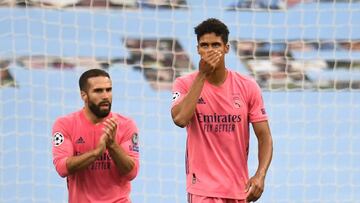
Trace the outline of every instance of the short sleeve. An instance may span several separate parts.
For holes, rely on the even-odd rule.
[[[177,78],[174,82],[172,88],[172,101],[171,108],[175,106],[176,105],[181,102],[186,95],[188,91],[184,83],[181,79],[182,78]]]
[[[267,120],[268,118],[267,114],[265,110],[264,102],[262,97],[261,90],[259,86],[256,82],[255,80],[251,80],[251,82],[248,87],[249,93],[249,104],[248,102],[249,114],[248,112],[249,121],[253,123],[253,122],[257,122]]]

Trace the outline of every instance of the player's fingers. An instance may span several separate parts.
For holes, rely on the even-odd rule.
[[[117,126],[117,125],[116,121],[110,118],[111,119],[107,119],[104,121],[106,128],[107,126],[110,130],[114,131],[114,130]]]
[[[104,121],[107,125],[112,126],[114,125],[114,120],[113,122],[112,118],[109,118]]]
[[[111,142],[113,141],[115,136],[113,135],[115,134],[113,130],[109,128],[107,128],[106,127],[105,132],[107,136],[107,140]]]
[[[118,123],[117,119],[115,117],[111,117],[113,118],[110,118],[110,120],[114,127],[115,129],[117,127]]]
[[[221,53],[218,53],[215,55],[209,60],[211,64],[212,63],[214,65],[215,65],[220,61],[221,57]]]
[[[209,65],[209,67],[212,71],[214,67],[216,67],[217,62],[218,64],[218,59],[213,58],[215,59],[211,59],[207,62]]]
[[[263,192],[263,188],[258,185],[254,184],[254,188],[253,192],[254,200],[256,200],[261,196]]]
[[[110,134],[112,132],[114,128],[113,124],[108,121],[106,121],[105,126],[106,124],[105,128],[106,128],[108,133]]]
[[[251,193],[246,197],[246,201],[249,202],[256,200],[255,199],[254,195]]]
[[[114,118],[110,118],[105,121],[106,123],[106,125],[108,129],[108,133],[109,141],[112,142],[114,141],[116,135],[117,127],[117,120]]]
[[[213,57],[217,57],[221,56],[222,52],[221,54],[221,51],[215,50],[211,50],[213,51],[209,54],[207,55],[212,58]]]
[[[211,60],[209,61],[214,60],[221,57],[222,55],[220,51],[215,51],[205,57],[205,59],[209,60]]]
[[[252,181],[248,181],[245,187],[245,192],[248,193],[250,188],[251,188],[252,183],[250,182]]]
[[[106,134],[103,134],[100,138],[100,142],[105,142],[106,138]]]
[[[216,58],[213,63],[214,63],[214,66],[219,63],[220,59],[221,58]]]
[[[100,138],[98,145],[98,146],[102,148],[106,148],[106,144],[108,141],[107,136],[108,138],[107,134],[103,134]]]
[[[261,193],[259,189],[254,189],[252,193],[253,199],[254,201],[258,199],[260,197]]]
[[[213,50],[209,50],[209,51],[204,52],[200,55],[205,58],[208,58],[215,53],[214,52]]]
[[[214,49],[210,50],[207,52],[208,57],[209,56],[215,56],[222,53],[220,52],[222,51],[216,50],[212,50]]]
[[[107,137],[108,136],[110,135],[110,131],[109,127],[105,126],[103,130],[103,131]]]
[[[220,56],[219,58],[216,54],[215,56],[211,57],[208,58],[208,63],[212,63],[220,58]]]
[[[256,188],[255,185],[251,180],[247,183],[246,188],[247,186],[247,200],[248,202],[253,201],[255,201],[256,197],[255,196],[256,190],[255,192]]]
[[[210,59],[215,58],[219,56],[220,52],[216,50],[211,50],[205,53],[206,54],[201,55],[201,58],[205,60],[206,61]]]

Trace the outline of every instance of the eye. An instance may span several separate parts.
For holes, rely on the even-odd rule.
[[[203,48],[208,48],[209,45],[206,43],[200,43],[200,47]]]
[[[213,48],[217,48],[221,47],[221,44],[219,43],[213,43],[212,46]]]
[[[102,89],[95,89],[94,92],[97,93],[101,93],[102,91]]]

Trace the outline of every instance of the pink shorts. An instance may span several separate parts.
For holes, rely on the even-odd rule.
[[[247,203],[246,200],[228,199],[224,198],[212,197],[208,197],[196,195],[188,193],[188,203]]]

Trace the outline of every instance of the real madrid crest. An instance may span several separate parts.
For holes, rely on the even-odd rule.
[[[241,108],[241,101],[239,97],[233,97],[233,103],[234,107],[238,109]]]

